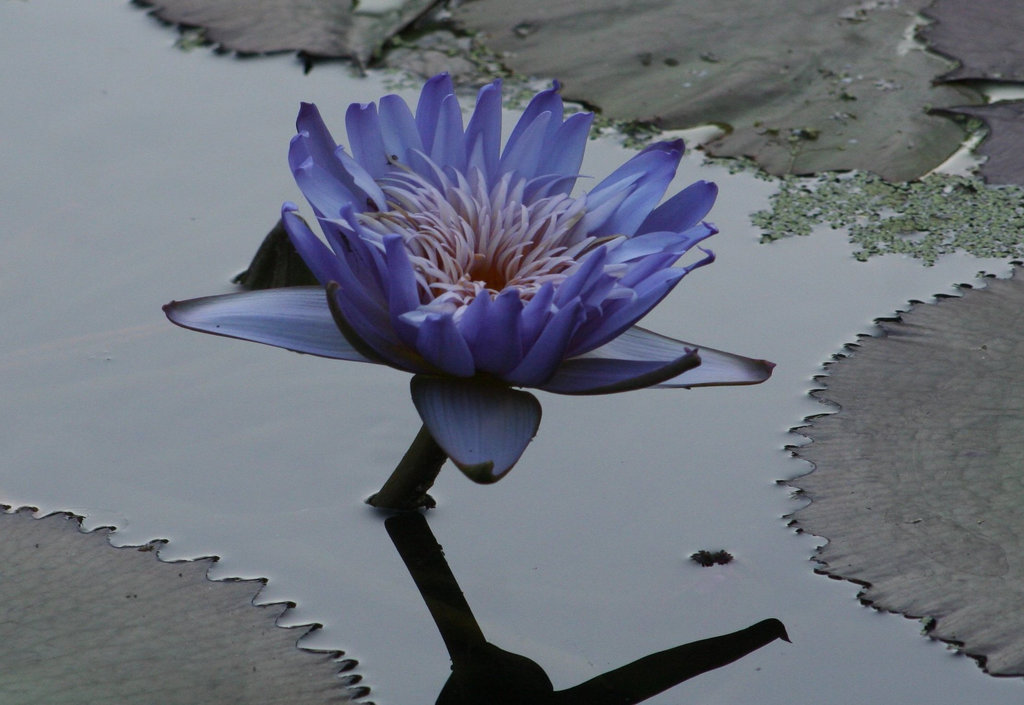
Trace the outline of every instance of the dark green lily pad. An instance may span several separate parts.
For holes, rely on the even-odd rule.
[[[1010,183],[1024,185],[1024,100],[1000,102],[982,106],[968,106],[949,109],[944,112],[970,116],[983,120],[989,128],[989,134],[975,151],[988,159],[980,168],[980,172],[988,182],[1006,184]]]
[[[932,83],[933,77],[951,68],[943,58],[906,45],[905,35],[928,0],[852,4],[846,0],[796,4],[787,0],[723,0],[716,2],[645,0],[624,4],[618,0],[471,0],[456,10],[456,19],[468,27],[487,33],[490,47],[507,53],[506,62],[522,73],[559,78],[567,97],[594,105],[615,120],[650,121],[662,128],[683,128],[710,123],[729,125],[732,131],[707,146],[715,156],[749,156],[773,174],[865,169],[896,181],[912,180],[938,165],[958,147],[965,133],[950,120],[928,112],[928,108],[981,102],[972,90]]]
[[[289,605],[253,606],[253,600],[265,582],[260,580],[211,581],[205,576],[214,559],[165,563],[156,557],[161,541],[137,547],[113,548],[109,542],[110,529],[82,532],[80,518],[58,513],[36,520],[30,508],[11,512],[0,508],[0,702],[60,705],[103,703],[122,705],[296,705],[350,702],[369,693],[367,688],[354,686],[360,677],[337,675],[354,667],[355,661],[340,659],[340,652],[314,652],[296,648],[296,641],[313,627],[280,628],[275,623]]]
[[[188,27],[202,27],[204,38],[225,49],[245,53],[266,53],[288,51],[300,51],[314,57],[349,57],[362,66],[379,51],[383,43],[428,10],[437,0],[400,0],[393,2],[378,0],[232,0],[134,0],[137,4],[154,7],[153,13],[163,21]]]
[[[919,35],[933,49],[957,61],[959,66],[942,76],[940,80],[1024,81],[1024,46],[1020,40],[1024,35],[1024,4],[1011,0],[937,0],[922,13],[934,22],[921,29]]]
[[[232,281],[247,289],[252,290],[280,287],[316,285],[318,282],[291,242],[284,227],[283,223],[280,219],[265,237],[247,269],[234,277]]]
[[[966,289],[962,298],[946,297],[933,304],[917,304],[899,318],[881,322],[882,336],[861,338],[848,354],[829,365],[817,398],[839,406],[838,413],[814,418],[800,432],[813,440],[795,452],[815,465],[811,473],[790,482],[812,499],[810,504],[793,515],[799,528],[830,540],[816,555],[824,573],[866,585],[860,599],[879,609],[929,619],[929,635],[952,644],[981,661],[986,671],[995,675],[1024,675],[1024,369],[1024,278],[1018,270],[1012,279],[987,279],[987,289]]]

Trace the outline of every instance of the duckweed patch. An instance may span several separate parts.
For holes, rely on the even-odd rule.
[[[827,224],[834,229],[847,228],[850,240],[860,247],[853,255],[861,262],[874,255],[896,253],[911,255],[931,266],[943,254],[964,251],[979,257],[1024,257],[1024,188],[1017,186],[989,186],[977,177],[932,174],[919,181],[892,184],[868,172],[853,172],[809,178],[788,176],[781,179],[779,191],[772,197],[771,208],[751,215],[752,223],[762,230],[761,242],[769,242],[793,235],[808,235],[816,225]]]

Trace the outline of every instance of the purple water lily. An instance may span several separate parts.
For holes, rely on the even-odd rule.
[[[564,394],[602,394],[648,387],[686,387],[759,383],[769,377],[772,364],[670,339],[634,325],[690,271],[714,260],[699,244],[717,231],[703,220],[716,198],[717,186],[701,180],[660,204],[684,151],[682,141],[659,142],[644,149],[585,194],[573,195],[593,115],[579,112],[565,119],[558,86],[535,95],[501,149],[501,82],[484,86],[466,126],[448,74],[427,80],[414,113],[397,95],[349,107],[346,118],[350,152],[337,145],[313,104],[302,104],[288,159],[296,181],[312,207],[327,243],[315,235],[290,202],[283,206],[283,222],[297,251],[323,286],[274,289],[173,302],[164,308],[169,318],[180,326],[331,358],[383,364],[412,373],[412,398],[425,426],[440,447],[468,476],[483,483],[499,479],[514,465],[538,429],[541,412],[537,399],[517,386]],[[687,266],[672,266],[694,246],[702,255]]]

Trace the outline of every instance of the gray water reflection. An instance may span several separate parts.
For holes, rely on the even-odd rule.
[[[423,515],[417,512],[403,512],[387,519],[384,523],[389,535],[411,575],[441,635],[452,661],[452,671],[437,700],[437,705],[523,705],[636,705],[693,677],[729,664],[777,639],[790,641],[783,625],[778,619],[766,619],[739,631],[686,644],[652,654],[568,688],[556,691],[549,677],[537,663],[521,655],[504,650],[487,641]]]

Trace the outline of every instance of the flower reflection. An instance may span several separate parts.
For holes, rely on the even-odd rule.
[[[728,664],[778,639],[789,640],[783,625],[778,619],[767,619],[740,631],[687,644],[652,654],[568,689],[556,691],[547,675],[539,665],[526,657],[503,650],[487,641],[475,619],[424,517],[420,513],[408,512],[387,518],[385,526],[417,586],[440,632],[452,660],[452,673],[437,699],[438,705],[520,704],[543,705],[631,705],[639,703],[688,679]]]
[[[770,375],[771,364],[663,337],[634,325],[689,272],[714,260],[699,244],[717,231],[703,220],[716,198],[716,185],[701,180],[660,203],[684,152],[681,140],[660,142],[644,149],[583,195],[573,195],[593,115],[579,112],[565,119],[557,85],[534,96],[502,148],[500,81],[483,86],[466,127],[450,78],[444,73],[425,82],[415,113],[396,95],[349,107],[346,118],[350,152],[337,145],[313,104],[302,104],[288,158],[294,177],[313,210],[326,242],[312,232],[293,203],[283,205],[282,220],[292,243],[322,286],[257,291],[171,303],[165,309],[170,320],[184,327],[338,359],[378,363],[413,373],[412,398],[429,434],[465,473],[478,482],[494,482],[513,466],[538,429],[541,411],[536,399],[518,386],[565,394],[602,394],[642,388],[760,383]],[[690,249],[701,254],[675,267]]]

